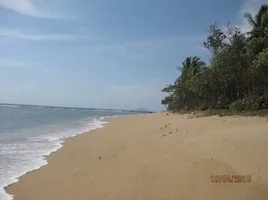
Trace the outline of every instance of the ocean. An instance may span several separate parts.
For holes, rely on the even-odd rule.
[[[19,177],[28,172],[39,168],[47,163],[44,157],[61,148],[63,139],[77,135],[87,131],[102,128],[104,124],[108,122],[110,118],[126,115],[131,115],[142,114],[145,112],[120,110],[94,109],[44,106],[24,105],[0,104],[0,200],[13,200],[12,196],[7,194],[3,188],[18,181],[18,177]]]

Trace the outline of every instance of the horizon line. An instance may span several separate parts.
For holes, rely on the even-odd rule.
[[[114,111],[112,110],[128,111],[132,111],[148,113],[153,113],[154,111],[147,110],[143,111],[143,110],[125,109],[108,108],[102,108],[84,107],[68,106],[64,106],[48,105],[32,104],[27,104],[11,103],[6,103],[0,102],[0,105],[11,105],[28,106],[40,106],[44,107],[61,108],[67,108],[84,109],[88,109],[105,110],[110,110]]]

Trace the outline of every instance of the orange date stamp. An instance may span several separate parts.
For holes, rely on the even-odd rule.
[[[251,183],[251,175],[212,175],[211,178],[211,182],[214,183]]]

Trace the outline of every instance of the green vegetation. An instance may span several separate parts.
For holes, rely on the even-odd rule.
[[[242,33],[239,28],[228,25],[225,31],[219,28],[216,23],[210,26],[209,30],[209,34],[203,46],[210,51],[211,55],[210,67],[208,66],[198,57],[187,57],[178,69],[181,73],[174,83],[161,90],[169,95],[162,100],[162,104],[167,106],[167,109],[171,111],[190,110],[224,109],[228,109],[233,112],[254,111],[259,110],[268,109],[268,5],[263,5],[254,18],[249,12],[244,15],[253,29],[247,33]]]

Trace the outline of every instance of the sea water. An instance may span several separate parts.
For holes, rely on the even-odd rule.
[[[42,106],[22,105],[0,104],[0,200],[10,200],[14,198],[5,192],[4,188],[9,185],[18,181],[19,177],[28,172],[39,168],[47,163],[44,157],[59,149],[62,145],[63,139],[77,135],[87,131],[103,127],[109,118],[125,115],[141,114],[141,112],[135,111],[114,110],[96,109],[74,108]]]

